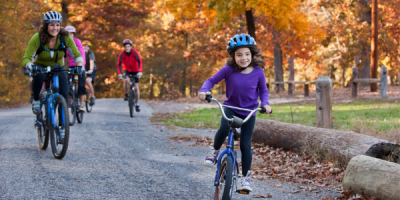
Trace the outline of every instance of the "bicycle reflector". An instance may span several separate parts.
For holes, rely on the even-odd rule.
[[[74,80],[77,81],[78,81],[78,75],[74,75]]]

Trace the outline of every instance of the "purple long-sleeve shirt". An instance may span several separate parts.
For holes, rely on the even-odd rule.
[[[269,92],[266,86],[266,82],[265,77],[263,70],[256,66],[253,71],[247,74],[244,74],[233,69],[235,68],[228,65],[223,66],[217,73],[210,78],[205,81],[199,92],[206,92],[210,90],[214,85],[219,83],[223,79],[225,79],[226,90],[226,94],[227,100],[223,102],[226,105],[244,108],[253,110],[259,106],[258,97],[260,97],[261,101],[261,106],[269,105]],[[248,115],[250,112],[233,109],[235,112],[241,115]],[[256,113],[252,114],[256,116]]]

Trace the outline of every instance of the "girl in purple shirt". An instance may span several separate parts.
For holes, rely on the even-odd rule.
[[[227,60],[226,65],[210,78],[205,81],[202,87],[199,91],[198,98],[204,100],[207,91],[224,79],[226,84],[226,95],[227,99],[224,104],[237,107],[245,108],[253,110],[259,106],[258,97],[260,97],[261,102],[261,106],[265,107],[267,113],[271,113],[272,110],[268,103],[269,93],[266,85],[265,76],[263,70],[265,63],[261,56],[261,51],[257,48],[256,41],[250,36],[246,34],[240,34],[231,38],[228,43],[227,50],[230,56]],[[250,183],[250,169],[252,160],[251,141],[255,123],[255,119],[256,112],[248,121],[241,126],[240,147],[242,155],[242,173],[243,177],[239,178],[238,183],[238,190],[252,191]],[[210,153],[206,156],[204,163],[209,166],[215,165],[222,145],[229,133],[230,128],[227,121],[222,116],[220,127],[215,136],[214,142],[214,146]],[[243,119],[250,113],[245,111],[236,110],[229,108],[224,108],[227,117],[236,116]]]

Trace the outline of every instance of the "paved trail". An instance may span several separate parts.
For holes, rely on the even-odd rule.
[[[38,149],[37,135],[33,125],[34,117],[29,106],[13,109],[0,109],[0,199],[212,199],[214,188],[212,183],[215,169],[202,165],[203,159],[210,149],[203,147],[191,147],[186,143],[178,143],[167,139],[168,136],[188,132],[204,135],[213,136],[213,132],[201,130],[184,129],[171,131],[161,126],[151,125],[149,119],[154,111],[146,102],[142,101],[141,112],[136,114],[135,118],[129,118],[127,102],[117,99],[98,99],[92,113],[85,113],[83,124],[75,124],[71,129],[70,144],[66,155],[62,160],[58,160],[53,157],[50,147],[44,151]],[[282,190],[290,191],[299,190],[296,186],[285,183],[279,188],[273,188],[277,181],[261,181],[253,180],[255,190],[252,194],[264,194],[271,193],[274,199],[319,199],[324,196],[341,195],[333,192],[321,190],[317,193],[302,192],[297,194],[283,193]],[[240,195],[236,194],[233,199],[253,199],[248,195]]]

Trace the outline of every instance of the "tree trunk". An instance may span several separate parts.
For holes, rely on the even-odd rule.
[[[359,76],[359,78],[370,78],[370,66],[371,62],[370,58],[371,48],[370,46],[363,48],[362,53],[361,60],[362,58],[363,67]],[[368,86],[371,84],[367,83],[361,83],[361,86]]]
[[[275,82],[279,82],[283,81],[283,75],[282,58],[282,52],[280,44],[280,35],[279,31],[274,30],[274,80]],[[284,85],[282,84],[278,86],[280,87],[278,89],[276,86],[275,90],[279,91],[280,89],[284,90]]]
[[[182,97],[186,97],[186,79],[187,73],[186,75],[187,69],[188,68],[184,65],[187,63],[183,63],[184,67],[183,65],[182,79],[181,90],[181,95]]]
[[[289,57],[288,60],[288,65],[289,77],[289,81],[294,81],[294,59],[293,57]],[[290,89],[289,87],[288,90],[294,91],[295,89],[295,84],[292,84]]]
[[[378,0],[372,0],[372,23],[371,27],[372,31],[371,44],[371,78],[377,78],[378,58]],[[372,92],[376,92],[377,90],[377,83],[371,83],[370,90]]]
[[[61,13],[63,19],[62,22],[64,25],[65,27],[67,23],[68,25],[68,2],[66,0],[62,0],[61,5],[62,10]]]
[[[399,145],[380,139],[374,137],[353,132],[330,129],[312,127],[296,124],[285,123],[271,120],[257,119],[255,125],[252,141],[258,143],[262,143],[277,148],[282,148],[286,150],[290,150],[299,151],[301,147],[306,146],[315,150],[335,156],[342,159],[346,162],[356,155],[364,154],[379,158],[383,158],[387,155],[391,155],[394,152],[399,152]]]
[[[256,39],[255,28],[254,19],[252,9],[245,11],[246,19],[247,24],[248,34],[252,37],[257,41]]]
[[[351,159],[346,169],[345,174],[343,181],[343,189],[352,191],[353,193],[362,195],[366,197],[375,197],[379,200],[393,200],[395,199],[400,200],[400,181],[400,165],[390,162],[363,155],[359,155]]]
[[[371,45],[363,45],[365,46],[362,46],[361,60],[362,58],[363,67],[359,76],[359,78],[370,78],[370,66],[371,62],[370,58],[371,50]],[[360,2],[365,12],[362,13],[362,17],[363,21],[362,22],[366,21],[370,26],[371,24],[371,9],[370,4],[371,0],[361,0]],[[361,86],[368,86],[371,84],[367,83],[363,83],[362,81]]]

